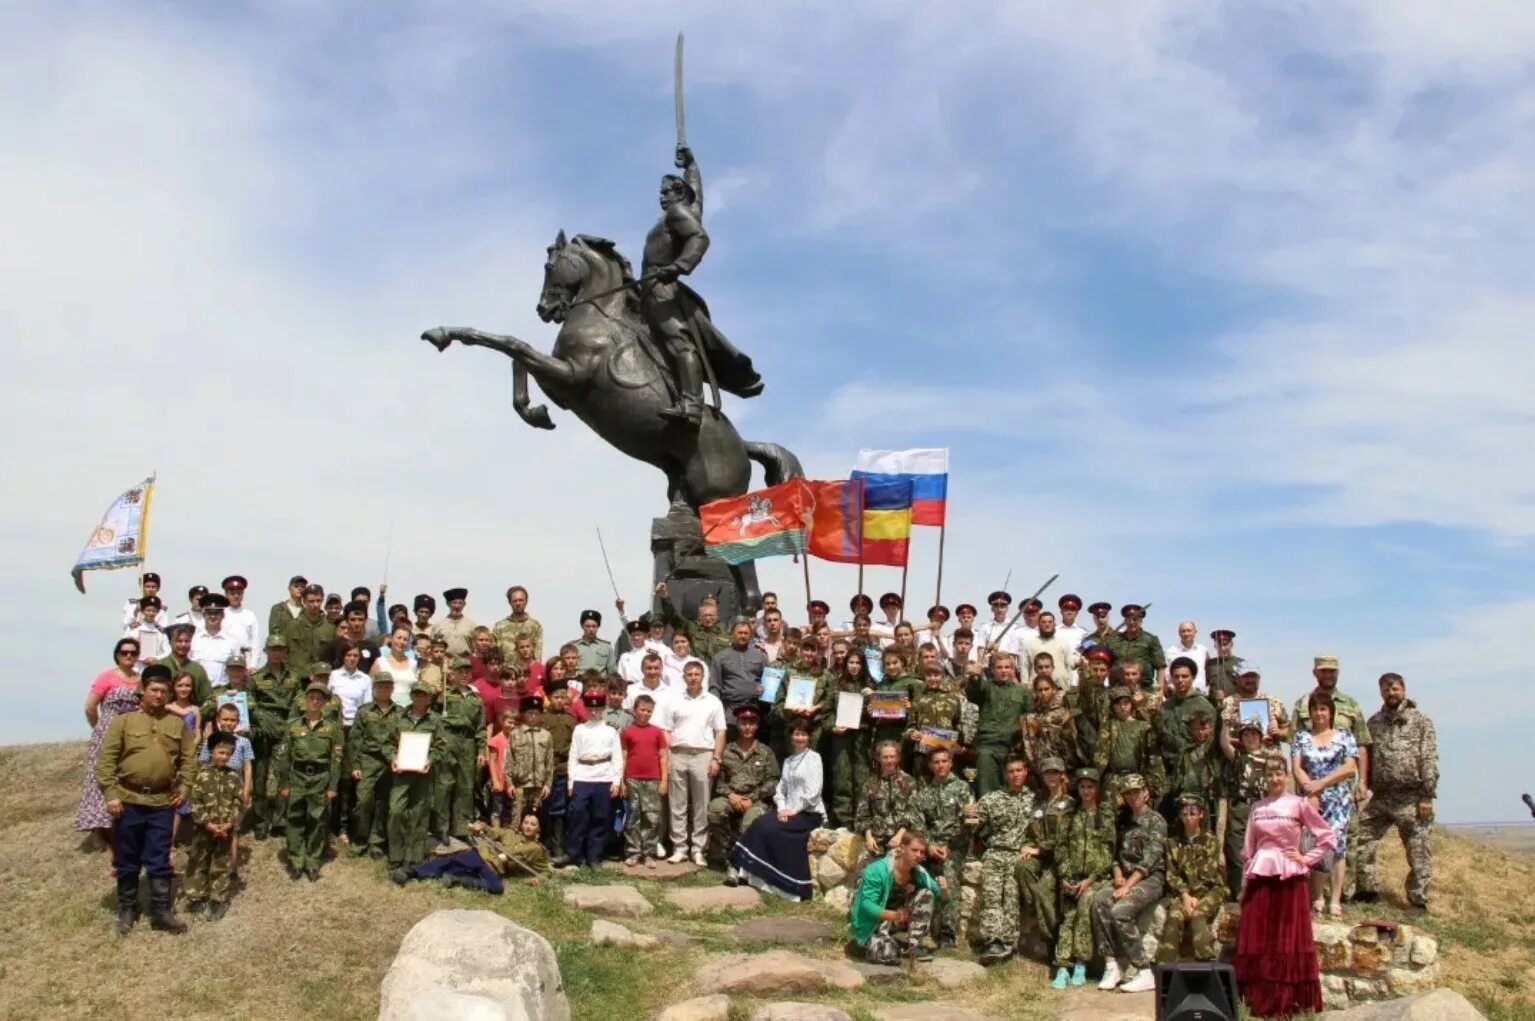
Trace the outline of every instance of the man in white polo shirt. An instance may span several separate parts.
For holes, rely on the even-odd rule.
[[[635,650],[642,653],[639,682],[627,687],[621,708],[632,712],[636,698],[642,694],[650,696],[654,703],[653,720],[666,720],[665,707],[681,695],[681,691],[667,686],[663,681],[663,670],[661,657],[657,652],[646,650]]]
[[[659,726],[668,732],[670,763],[668,782],[670,826],[673,849],[669,862],[677,865],[688,859],[690,846],[692,862],[702,867],[706,865],[705,850],[708,831],[707,811],[713,778],[719,771],[726,739],[726,724],[723,705],[718,697],[705,690],[703,664],[692,659],[683,668],[684,692],[668,701],[663,713],[657,712]]]

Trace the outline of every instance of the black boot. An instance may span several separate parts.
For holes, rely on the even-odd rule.
[[[173,906],[172,883],[170,877],[157,877],[151,876],[149,880],[150,898],[150,924],[153,929],[178,934],[186,932],[187,925],[176,917]]]
[[[117,881],[117,917],[116,930],[119,935],[128,933],[139,919],[139,877],[118,876]]]
[[[561,816],[551,817],[549,837],[550,863],[552,867],[561,868],[570,864],[571,860],[565,849],[565,818]]]

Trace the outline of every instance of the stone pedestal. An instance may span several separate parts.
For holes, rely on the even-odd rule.
[[[673,509],[667,516],[652,519],[651,550],[653,558],[653,586],[665,582],[673,605],[684,618],[696,620],[698,603],[707,596],[713,596],[718,603],[720,621],[730,621],[745,613],[754,613],[757,607],[742,607],[732,569],[724,562],[705,553],[699,520],[695,515]],[[750,590],[755,593],[755,571],[749,563],[739,568],[743,575],[751,579]],[[659,602],[655,601],[652,610],[659,611]]]

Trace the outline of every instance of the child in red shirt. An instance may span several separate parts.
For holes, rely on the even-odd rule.
[[[625,831],[627,855],[625,866],[633,867],[642,863],[653,869],[660,831],[662,798],[666,797],[669,766],[669,753],[666,733],[650,723],[656,705],[649,695],[641,694],[635,700],[633,708],[635,722],[622,730],[619,736],[625,763],[624,795],[630,800]]]

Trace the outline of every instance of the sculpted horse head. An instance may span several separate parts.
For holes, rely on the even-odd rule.
[[[608,314],[638,316],[638,297],[631,265],[610,240],[590,235],[578,235],[569,241],[562,229],[552,245],[548,247],[542,289],[535,310],[544,322],[563,323],[575,308],[589,305]]]

